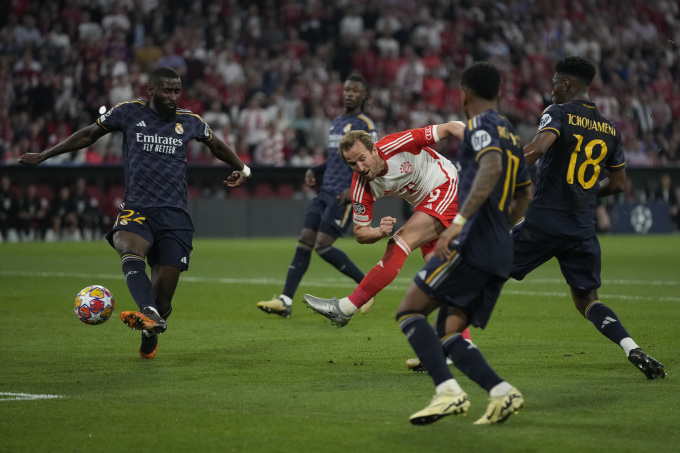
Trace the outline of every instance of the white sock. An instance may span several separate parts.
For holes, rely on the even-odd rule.
[[[489,395],[493,398],[497,398],[505,395],[512,389],[512,385],[505,381],[503,381],[495,386],[490,390]]]
[[[633,339],[629,337],[625,337],[627,338],[622,339],[620,343],[619,344],[620,346],[624,351],[627,357],[630,353],[632,349],[634,349],[639,348],[639,347]]]
[[[279,299],[287,306],[291,306],[292,304],[292,300],[291,298],[283,294],[279,296]]]
[[[353,315],[358,309],[349,299],[348,297],[344,297],[338,301],[339,305],[340,308],[343,313],[347,315]]]
[[[447,380],[436,386],[436,394],[446,393],[450,393],[457,394],[464,392],[458,383],[455,378]]]

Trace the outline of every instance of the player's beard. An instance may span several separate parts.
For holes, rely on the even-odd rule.
[[[165,101],[161,98],[154,98],[154,106],[159,116],[165,120],[173,120],[176,113],[177,104]],[[173,105],[172,108],[169,104]]]

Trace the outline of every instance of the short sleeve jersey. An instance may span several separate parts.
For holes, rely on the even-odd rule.
[[[178,108],[174,119],[170,121],[162,120],[149,106],[148,102],[142,99],[118,104],[98,119],[96,124],[108,131],[121,131],[123,135],[123,155],[125,182],[125,204],[139,208],[152,207],[173,207],[187,211],[187,178],[186,174],[187,146],[192,139],[199,141],[207,141],[212,139],[212,130],[197,114]]]
[[[614,125],[601,114],[593,103],[581,100],[576,100],[568,103],[550,106],[543,113],[537,133],[553,133],[557,135],[557,139],[537,164],[535,195],[526,213],[526,223],[534,229],[553,236],[569,238],[587,238],[595,235],[594,218],[600,179],[605,175],[602,169],[617,170],[625,167],[625,159],[620,135]]]
[[[363,130],[369,133],[374,142],[378,140],[376,129],[372,120],[363,114],[341,116],[334,119],[331,125],[329,139],[328,155],[322,184],[320,189],[331,193],[334,195],[338,195],[348,188],[349,188],[352,180],[353,171],[339,154],[338,149],[339,142],[347,132],[355,130]]]
[[[510,208],[516,188],[528,186],[531,182],[530,175],[523,153],[519,138],[512,124],[503,116],[493,110],[487,111],[469,120],[459,152],[461,168],[459,186],[459,203],[463,205],[470,192],[479,167],[479,161],[485,154],[495,152],[502,156],[502,172],[500,177],[488,198],[468,220],[464,226],[461,235],[453,242],[468,264],[507,279],[513,259],[513,243],[510,231]]]
[[[359,225],[370,225],[373,215],[373,205],[376,200],[388,196],[401,198],[415,206],[422,202],[431,192],[448,181],[453,181],[448,186],[449,191],[443,199],[454,199],[457,194],[457,184],[458,172],[451,162],[428,146],[437,142],[433,130],[436,126],[432,125],[424,128],[415,129],[389,135],[376,143],[377,151],[386,163],[386,171],[370,182],[355,171],[352,182],[353,221]]]

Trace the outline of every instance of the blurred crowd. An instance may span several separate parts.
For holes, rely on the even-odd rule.
[[[550,102],[551,81],[555,60],[572,54],[587,57],[600,69],[591,89],[591,97],[622,134],[628,167],[680,167],[680,0],[630,0],[624,3],[612,0],[338,0],[331,2],[310,0],[17,0],[0,2],[0,164],[13,165],[22,153],[42,151],[95,121],[98,116],[119,102],[147,97],[148,72],[160,65],[173,67],[183,76],[183,94],[179,105],[198,114],[251,166],[308,167],[325,161],[330,119],[342,113],[342,81],[354,71],[364,75],[369,85],[370,102],[367,112],[375,121],[380,135],[464,117],[459,108],[459,75],[470,61],[490,60],[501,68],[503,76],[501,111],[511,118],[525,143],[534,135],[542,111]],[[51,159],[42,165],[120,164],[122,134],[109,134],[90,148]],[[105,212],[85,221],[45,213],[40,225],[43,237],[50,229],[76,237],[97,228]],[[189,165],[219,165],[201,144],[190,148]],[[440,152],[455,161],[458,143],[451,140]],[[646,194],[649,200],[663,183],[659,180]],[[53,202],[61,197],[61,189],[53,191]],[[79,189],[69,186],[70,198]]]
[[[206,0],[189,2],[174,0],[27,0],[2,2],[0,16],[0,161],[12,164],[21,153],[45,149],[81,127],[91,124],[101,113],[121,101],[146,97],[147,74],[158,65],[172,66],[183,76],[184,90],[181,106],[200,114],[250,165],[307,166],[324,161],[329,119],[342,112],[342,82],[349,73],[360,72],[370,84],[371,104],[368,114],[377,122],[379,135],[462,117],[458,105],[460,72],[470,61],[491,60],[503,70],[502,110],[514,121],[525,141],[534,135],[542,109],[549,104],[554,61],[566,55],[582,55],[594,61],[600,70],[590,93],[600,108],[620,128],[630,166],[672,166],[680,164],[680,2],[676,0],[629,0],[624,6],[614,0],[421,0],[338,0],[330,3],[319,0]],[[50,164],[101,164],[121,162],[120,134],[112,134],[91,149],[50,160]],[[213,164],[211,156],[199,146],[192,149],[190,163]],[[455,158],[457,143],[442,152]]]

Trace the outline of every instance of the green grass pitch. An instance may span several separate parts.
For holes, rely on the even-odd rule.
[[[668,378],[650,382],[627,361],[622,350],[603,337],[575,310],[554,260],[519,282],[508,281],[487,329],[472,331],[472,337],[495,369],[524,393],[527,407],[500,426],[476,426],[472,424],[486,409],[487,394],[454,369],[454,373],[473,403],[468,417],[448,417],[430,426],[412,427],[407,417],[427,404],[435,391],[428,376],[407,371],[404,361],[414,355],[394,320],[395,310],[422,261],[418,251],[409,258],[396,281],[379,295],[372,312],[356,315],[349,325],[339,330],[301,303],[302,295],[345,296],[355,284],[315,256],[295,298],[290,320],[257,311],[255,304],[281,291],[296,239],[196,240],[190,271],[181,276],[167,333],[161,336],[157,358],[144,361],[138,357],[139,333],[126,328],[118,318],[120,311],[136,308],[127,291],[116,254],[106,242],[0,244],[0,452],[392,452],[677,452],[680,418],[679,354],[680,334],[680,236],[603,236],[603,283],[599,297],[614,309],[637,343],[666,365]],[[72,309],[76,292],[93,283],[110,288],[116,299],[114,317],[103,325],[89,326],[78,321]],[[382,257],[385,242],[362,246],[347,238],[337,243],[366,271]],[[58,395],[56,399],[29,399],[29,395]]]

